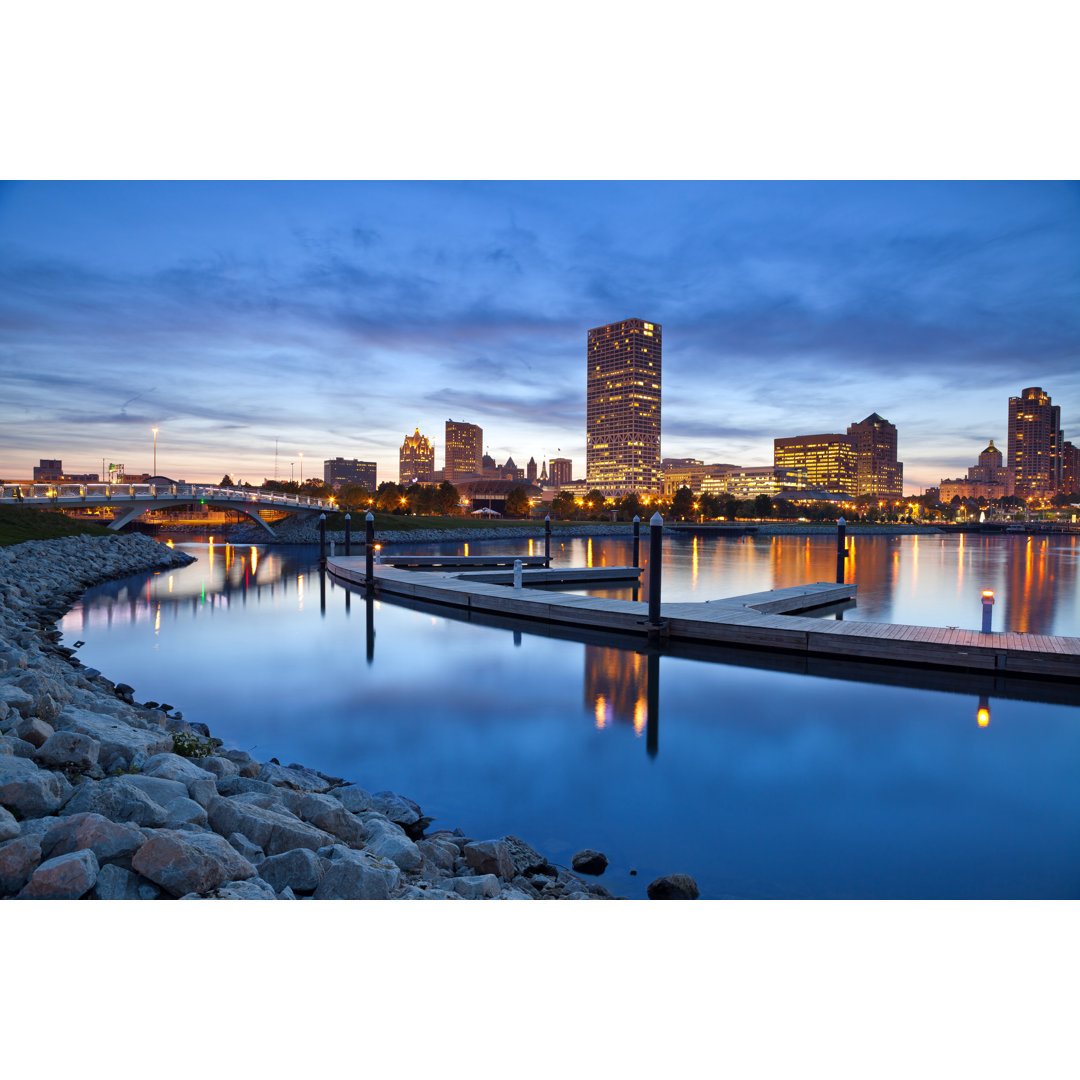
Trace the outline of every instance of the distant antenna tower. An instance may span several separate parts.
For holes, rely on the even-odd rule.
[[[275,466],[274,475],[275,483],[278,479],[278,445],[279,437],[275,437]]]

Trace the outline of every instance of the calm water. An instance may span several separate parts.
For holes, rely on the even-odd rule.
[[[82,638],[81,660],[135,686],[138,698],[168,701],[233,745],[411,796],[442,826],[459,826],[478,839],[515,832],[564,865],[583,846],[599,848],[612,862],[602,881],[619,894],[640,898],[652,877],[675,870],[693,874],[706,897],[1077,897],[1080,885],[1080,694],[1061,685],[997,684],[989,677],[934,674],[716,650],[697,659],[689,648],[648,655],[607,639],[547,635],[525,625],[463,622],[440,609],[423,610],[363,599],[320,575],[312,548],[225,548],[192,546],[200,561],[183,570],[138,577],[92,590],[61,622],[67,643]],[[980,589],[996,589],[995,628],[1078,635],[1077,539],[941,536],[852,538],[859,603],[842,617],[978,627]],[[833,578],[835,551],[829,538],[667,540],[664,557],[664,599],[704,599]],[[560,565],[629,562],[630,542],[600,539],[553,545]],[[497,543],[497,551],[529,552],[524,541]],[[990,709],[988,727],[975,719],[981,704]]]

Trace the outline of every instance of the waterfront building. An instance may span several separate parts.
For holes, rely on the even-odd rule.
[[[848,426],[847,434],[852,440],[855,453],[855,496],[870,495],[880,499],[895,500],[903,497],[903,464],[897,461],[897,428],[875,412],[862,421]]]
[[[501,478],[505,480],[521,480],[525,479],[525,470],[517,467],[511,455],[507,460],[504,465],[499,467],[498,471]]]
[[[991,439],[987,448],[980,453],[977,465],[967,468],[967,479],[942,479],[939,489],[940,502],[949,503],[955,496],[963,499],[996,499],[1014,494],[1015,482],[1013,470],[1002,466],[1002,454]]]
[[[1008,463],[1015,475],[1015,492],[1019,497],[1053,496],[1061,486],[1063,436],[1060,421],[1060,407],[1052,405],[1050,396],[1039,387],[1030,387],[1022,390],[1020,397],[1009,397],[1008,420]]]
[[[357,484],[363,487],[369,492],[377,491],[376,462],[339,458],[323,460],[323,479],[325,484],[335,491],[345,484]]]
[[[662,491],[660,459],[661,420],[662,326],[639,319],[628,319],[587,331],[587,484],[611,497],[629,493],[650,494]]]
[[[1062,474],[1060,490],[1067,495],[1080,494],[1080,449],[1070,441],[1064,441],[1062,447]]]
[[[424,483],[432,483],[434,471],[434,447],[425,435],[421,435],[417,427],[413,435],[407,435],[399,451],[399,484]]]
[[[804,468],[786,468],[774,466],[741,468],[734,467],[703,478],[700,489],[696,494],[728,495],[741,500],[754,498],[762,494],[772,497],[787,495],[805,495],[807,487],[807,474]]]
[[[854,496],[856,484],[856,456],[853,437],[841,434],[818,434],[774,439],[774,467],[805,473],[807,487],[836,494]]]
[[[448,419],[445,424],[444,469],[445,479],[454,484],[459,477],[478,476],[482,473],[483,443],[483,431],[478,425]]]
[[[698,495],[705,491],[704,484],[706,480],[715,480],[732,471],[737,471],[742,467],[732,464],[705,464],[695,459],[664,459],[662,467],[664,497],[672,497],[680,488],[685,487],[691,490],[693,494]]]
[[[61,459],[39,459],[39,465],[33,468],[33,482],[37,483],[58,482],[85,483],[95,483],[99,481],[99,474],[95,473],[77,474],[66,474],[63,469]]]
[[[551,459],[549,463],[549,482],[552,487],[559,488],[572,482],[572,459],[559,457]]]

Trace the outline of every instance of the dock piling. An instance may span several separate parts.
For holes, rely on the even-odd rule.
[[[982,625],[981,629],[982,633],[988,634],[992,632],[992,610],[994,602],[994,594],[993,590],[982,590]]]
[[[842,516],[837,519],[837,541],[836,564],[836,584],[845,584],[845,560],[849,557],[846,545],[846,521]]]
[[[325,563],[326,555],[326,514],[321,512],[319,520],[320,546],[320,560]]]
[[[514,562],[513,573],[513,588],[519,592],[522,588],[522,563],[520,559],[516,559]]]
[[[640,568],[640,516],[635,515],[633,519],[633,566]]]
[[[551,523],[550,515],[545,515],[545,549],[544,554],[547,565],[550,565]]]
[[[649,596],[648,621],[651,626],[658,626],[660,622],[661,580],[662,542],[663,520],[659,512],[655,512],[650,521],[649,589]]]

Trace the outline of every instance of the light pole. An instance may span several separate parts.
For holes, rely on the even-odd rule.
[[[156,479],[157,474],[156,459],[156,445],[159,428],[157,427],[152,427],[153,441],[153,475]]]
[[[298,451],[300,471],[300,486],[303,487],[303,451]]]

